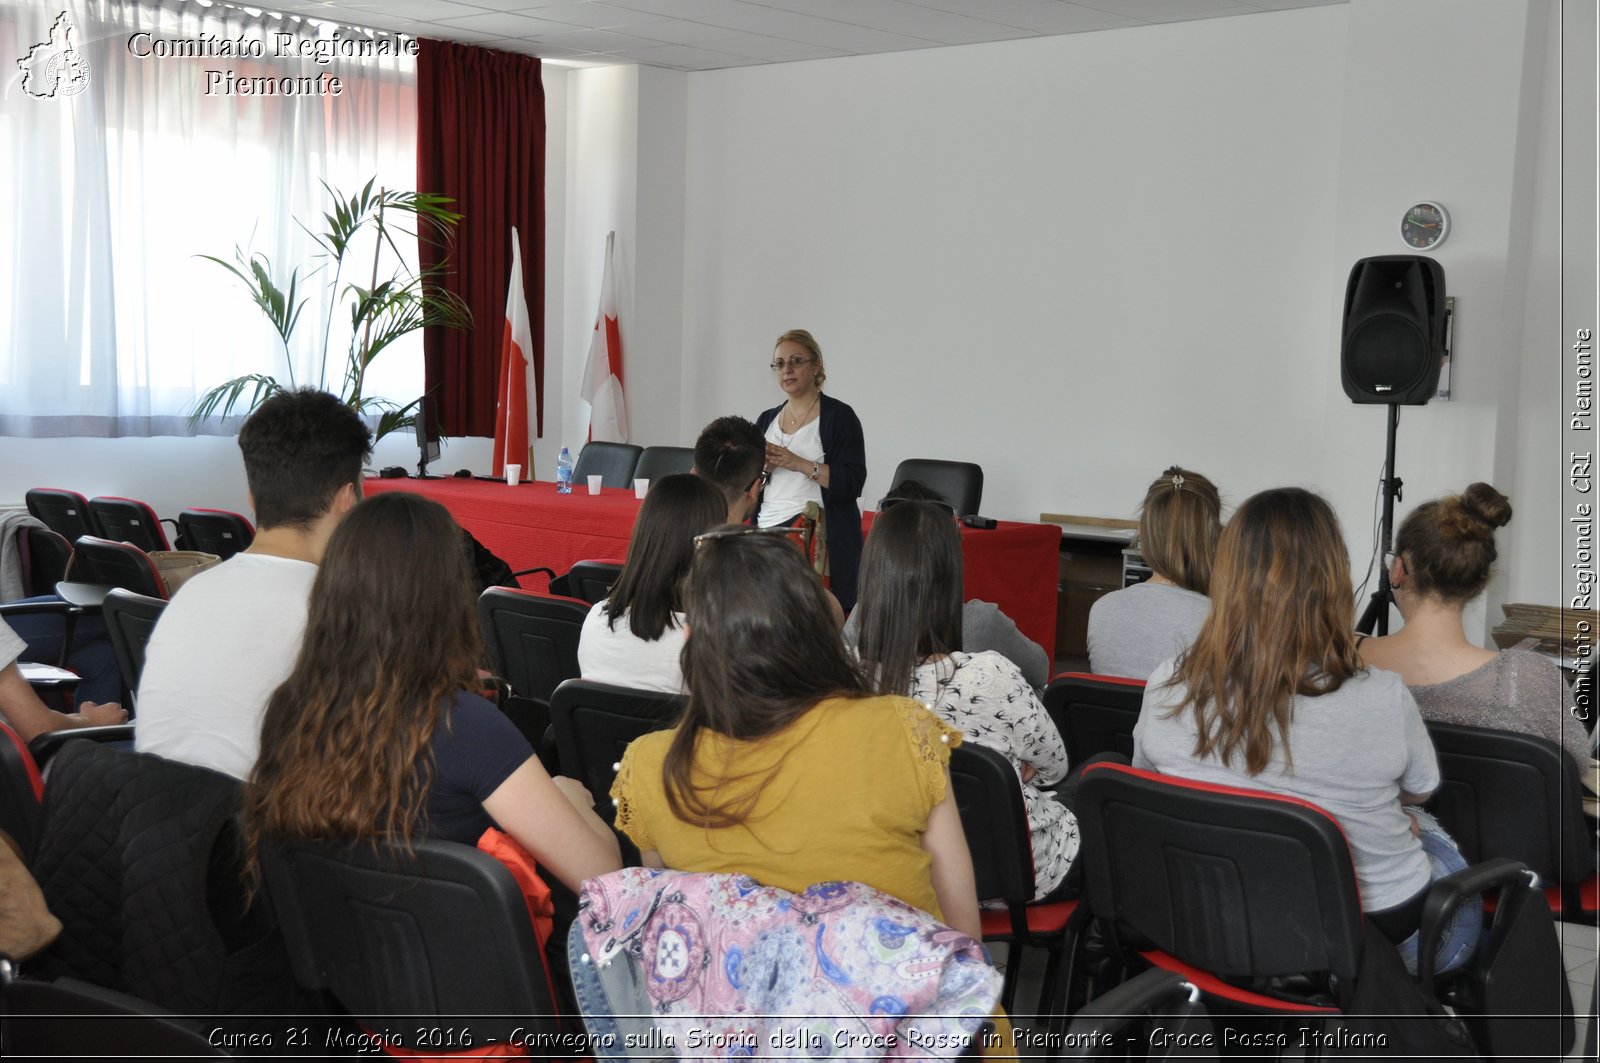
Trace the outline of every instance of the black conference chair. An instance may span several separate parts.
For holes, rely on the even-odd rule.
[[[552,594],[580,599],[593,605],[607,598],[621,573],[624,562],[617,560],[584,560],[576,563],[563,575],[551,581],[550,590]]]
[[[65,578],[72,556],[71,542],[50,528],[26,527],[19,530],[16,537],[24,598],[53,593],[56,584]]]
[[[609,796],[623,752],[635,738],[675,725],[682,713],[687,698],[654,691],[645,691],[580,679],[568,679],[557,688],[551,700],[550,713],[557,751],[563,772],[585,784],[594,799],[596,812],[609,823],[614,820],[613,805]]]
[[[70,543],[85,535],[97,534],[90,512],[88,500],[80,494],[69,490],[53,488],[34,488],[25,492],[25,502],[28,512]]]
[[[586,478],[591,475],[601,475],[603,486],[614,488],[626,488],[631,487],[642,448],[631,444],[601,441],[591,441],[584,446],[577,460],[573,476],[574,485],[586,484]]]
[[[556,770],[555,750],[547,738],[550,727],[550,699],[561,682],[580,676],[577,653],[583,623],[591,605],[572,598],[550,596],[503,587],[491,587],[480,594],[476,608],[494,672],[509,682],[514,694],[500,706],[536,750],[547,769]]]
[[[906,459],[898,465],[892,478],[889,494],[901,483],[913,479],[938,494],[954,508],[958,516],[979,513],[983,490],[983,472],[981,466],[974,463],[933,459]]]
[[[1153,967],[1085,1004],[1076,1012],[1063,1043],[1061,1058],[1127,1058],[1128,1049],[1139,1049],[1139,1059],[1217,1059],[1215,1031],[1197,989],[1172,972]]]
[[[229,1054],[214,1046],[201,1026],[140,999],[72,979],[48,982],[19,977],[10,960],[0,958],[0,1050],[0,1055],[12,1058],[143,1059],[179,1059],[232,1058]]]
[[[89,512],[100,536],[113,541],[129,543],[147,552],[164,551],[172,549],[162,526],[163,522],[149,505],[139,500],[113,496],[98,496],[88,501]]]
[[[1352,860],[1338,821],[1306,801],[1262,791],[1207,784],[1119,765],[1099,764],[1084,770],[1075,806],[1082,838],[1083,902],[1115,960],[1131,971],[1147,964],[1181,974],[1209,998],[1248,1013],[1328,1018],[1351,1011],[1360,989],[1364,950],[1377,932],[1364,923]],[[1575,1037],[1559,941],[1541,895],[1530,886],[1527,868],[1513,860],[1493,860],[1435,882],[1424,907],[1417,986],[1423,997],[1446,1001],[1470,1026],[1493,1011],[1501,1018],[1476,1030],[1481,1047],[1493,1055],[1509,1054],[1512,1044],[1543,1058],[1560,1058]],[[1496,889],[1495,924],[1466,969],[1436,981],[1431,968],[1437,944],[1461,898]]]
[[[1547,739],[1522,733],[1428,721],[1442,779],[1427,806],[1456,841],[1470,863],[1501,857],[1517,860],[1541,877],[1551,909],[1565,921],[1595,923],[1600,880],[1592,861],[1593,830],[1583,813],[1579,771],[1563,747]]]
[[[196,508],[181,511],[178,519],[179,537],[185,548],[215,554],[225,561],[253,543],[255,531],[249,520],[239,513],[215,509]]]
[[[1030,834],[1020,782],[1010,762],[996,751],[969,742],[951,751],[950,774],[976,876],[979,898],[1004,901],[1005,909],[984,909],[981,913],[983,940],[1009,943],[1001,1002],[1006,1011],[1012,1011],[1022,964],[1021,949],[1038,946],[1046,951],[1046,966],[1036,1013],[1049,1014],[1055,1002],[1060,969],[1072,936],[1069,924],[1078,901],[1033,902],[1036,887]]]
[[[71,604],[91,608],[98,608],[109,590],[118,587],[149,597],[166,600],[168,596],[165,583],[145,550],[132,544],[93,536],[83,536],[75,543],[72,579],[57,586],[57,593]]]
[[[120,588],[113,588],[106,596],[102,604],[105,623],[121,672],[124,686],[130,695],[136,695],[146,656],[146,648],[157,623],[167,604],[165,600],[139,594]]]
[[[1133,751],[1133,729],[1138,720],[1146,685],[1144,681],[1086,673],[1061,673],[1046,686],[1042,702],[1064,739],[1070,763],[1077,765],[1100,753],[1116,753],[1131,759]]]
[[[69,735],[49,762],[32,871],[63,931],[56,943],[30,961],[30,975],[48,979],[70,977],[137,997],[175,1013],[248,1029],[283,1031],[283,1020],[270,1017],[305,1013],[306,1002],[289,977],[288,959],[269,906],[259,898],[247,905],[242,881],[237,829],[242,783],[219,773],[79,737],[73,732],[56,732]]]
[[[644,448],[633,474],[633,478],[645,478],[652,482],[668,475],[688,473],[694,469],[694,448],[674,446],[651,446]]]
[[[533,1037],[557,1032],[550,981],[522,891],[511,872],[494,857],[467,844],[418,838],[407,852],[390,843],[269,843],[262,854],[266,890],[281,922],[294,978],[306,989],[323,995],[364,1029],[393,1031],[404,1049],[425,1053],[506,1044],[515,1029]],[[439,1044],[427,1031],[448,1027],[472,1040]]]

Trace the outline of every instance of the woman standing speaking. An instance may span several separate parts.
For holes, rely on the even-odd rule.
[[[783,333],[776,342],[770,366],[787,398],[783,404],[761,413],[756,423],[765,435],[768,479],[756,520],[762,528],[790,524],[803,513],[807,502],[819,502],[825,514],[831,590],[846,613],[854,606],[861,544],[861,513],[857,502],[867,475],[862,425],[850,406],[821,392],[826,376],[820,347],[809,331],[797,329]]]

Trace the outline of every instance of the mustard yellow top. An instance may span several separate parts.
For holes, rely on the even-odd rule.
[[[825,699],[778,733],[750,741],[703,731],[697,741],[693,783],[706,795],[722,779],[712,805],[738,805],[756,792],[750,815],[738,826],[712,829],[677,820],[665,798],[662,764],[677,729],[640,737],[627,748],[612,790],[618,825],[642,851],[657,850],[666,866],[677,870],[747,874],[762,884],[798,893],[817,881],[860,881],[944,920],[931,883],[930,858],[920,845],[931,811],[945,797],[949,750],[960,743],[961,735],[915,701],[902,697]]]

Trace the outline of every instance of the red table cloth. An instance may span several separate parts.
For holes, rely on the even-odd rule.
[[[368,494],[389,490],[412,490],[446,505],[459,523],[516,570],[545,565],[562,574],[580,559],[624,559],[639,505],[631,489],[603,489],[599,495],[589,496],[586,486],[577,486],[571,495],[559,495],[553,482],[527,481],[513,488],[498,482],[447,478],[434,480],[370,479],[364,484]],[[993,602],[1054,660],[1060,528],[1055,525],[1002,521],[995,530],[961,528],[967,597]],[[863,531],[869,533],[874,514],[863,514]]]

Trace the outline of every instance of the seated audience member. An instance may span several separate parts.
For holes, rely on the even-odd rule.
[[[138,692],[135,748],[245,779],[256,760],[262,716],[268,697],[287,675],[300,648],[308,596],[330,534],[360,497],[361,466],[370,447],[370,433],[357,414],[332,395],[309,389],[275,395],[250,416],[238,435],[258,531],[251,547],[187,582],[166,608],[151,637]]]
[[[1153,574],[1148,581],[1104,595],[1091,606],[1087,631],[1090,670],[1094,673],[1145,680],[1162,661],[1181,652],[1193,641],[1209,611],[1208,588],[1220,527],[1221,501],[1216,487],[1203,475],[1173,465],[1150,485],[1140,509],[1137,544]]]
[[[714,484],[726,499],[726,523],[743,524],[757,503],[764,483],[765,441],[759,429],[751,422],[740,416],[723,416],[709,423],[703,430],[695,443],[693,472]]]
[[[585,879],[621,867],[619,848],[611,829],[594,814],[589,793],[574,780],[548,775],[519,731],[494,705],[474,693],[483,654],[470,571],[460,547],[460,530],[443,506],[410,492],[383,493],[356,507],[330,539],[310,595],[304,640],[288,678],[271,694],[262,725],[261,751],[245,790],[243,813],[249,874],[256,875],[259,846],[264,838],[323,840],[381,838],[406,846],[414,836],[473,844],[493,825],[504,831],[572,891]]]
[[[1273,791],[1311,802],[1337,818],[1349,845],[1366,916],[1394,942],[1414,972],[1422,906],[1430,883],[1467,866],[1452,840],[1420,806],[1440,782],[1436,756],[1415,703],[1398,675],[1362,667],[1353,630],[1353,599],[1348,558],[1335,515],[1323,499],[1296,487],[1258,493],[1239,507],[1220,537],[1211,585],[1211,611],[1189,649],[1151,674],[1134,734],[1133,765],[1210,783]],[[1476,900],[1462,906],[1440,942],[1437,970],[1457,966],[1469,956],[1479,935],[1480,907]]]
[[[1017,666],[1030,687],[1041,689],[1048,683],[1051,663],[1049,656],[1041,646],[1021,633],[1014,621],[994,604],[977,598],[962,602],[960,613],[960,647],[970,653],[995,651]],[[885,512],[901,502],[923,501],[940,502],[940,496],[917,480],[900,482],[880,503],[880,512]],[[857,613],[853,613],[842,630],[846,645],[856,645],[860,628]]]
[[[862,555],[858,604],[850,621],[859,625],[858,654],[882,694],[910,694],[970,741],[1003,753],[1019,773],[1030,828],[1038,899],[1049,895],[1063,883],[1079,848],[1077,822],[1069,808],[1041,788],[1064,780],[1069,766],[1062,735],[1018,667],[998,652],[962,652],[962,554],[958,527],[948,506],[929,502],[901,502],[877,516]]]
[[[79,727],[116,724],[126,721],[127,713],[116,703],[98,704],[91,702],[80,702],[76,713],[66,714],[51,709],[44,705],[22,674],[17,662],[25,647],[23,641],[4,621],[0,621],[0,660],[5,662],[0,668],[0,719],[11,727],[26,743],[44,732]]]
[[[1398,673],[1408,686],[1426,720],[1517,731],[1543,737],[1562,745],[1581,767],[1587,767],[1594,746],[1582,722],[1570,713],[1570,693],[1556,665],[1540,654],[1515,648],[1497,652],[1476,646],[1465,636],[1463,611],[1486,587],[1496,555],[1494,531],[1509,522],[1513,512],[1508,498],[1489,485],[1481,482],[1470,485],[1463,494],[1423,503],[1400,524],[1393,553],[1384,558],[1404,626],[1396,634],[1360,641],[1360,652],[1366,664]]]
[[[680,693],[684,687],[680,659],[685,635],[681,587],[694,555],[694,537],[724,523],[724,498],[709,481],[686,473],[663,477],[651,485],[634,526],[625,565],[608,598],[594,605],[583,624],[578,651],[579,670],[583,678],[641,689]]]
[[[812,883],[837,880],[863,881],[976,938],[982,937],[971,860],[948,779],[948,751],[962,736],[907,697],[874,697],[858,665],[842,645],[816,578],[786,537],[726,528],[700,538],[687,585],[689,632],[683,661],[689,702],[679,726],[638,739],[626,749],[613,790],[619,827],[639,846],[646,866],[749,875],[763,884],[799,893]]]

